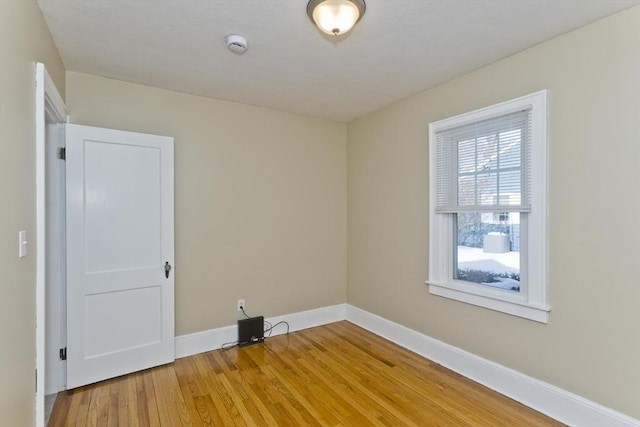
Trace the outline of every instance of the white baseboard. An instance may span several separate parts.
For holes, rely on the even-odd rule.
[[[340,304],[332,306],[324,307],[296,313],[265,319],[273,325],[281,321],[285,321],[289,323],[290,328],[290,332],[323,325],[340,321],[346,320],[347,304]],[[286,328],[283,324],[273,329],[272,336],[278,335],[286,333]]]
[[[175,358],[181,358],[221,348],[224,343],[237,341],[237,325],[217,328],[190,334],[175,337]]]
[[[223,344],[237,341],[237,325],[232,325],[186,335],[177,336],[175,339],[175,358],[181,358],[196,354],[221,348]],[[344,320],[346,319],[346,303],[337,305],[326,307],[265,319],[273,325],[281,321],[289,322],[290,332],[313,327]],[[278,325],[273,330],[270,336],[274,336],[286,333],[286,325]]]
[[[455,347],[353,306],[347,304],[346,315],[347,320],[437,363],[555,419],[572,426],[599,427],[636,427],[640,426],[640,420],[630,417],[577,395]]]

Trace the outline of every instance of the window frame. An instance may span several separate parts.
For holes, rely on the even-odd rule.
[[[437,121],[429,124],[429,274],[427,282],[429,293],[547,324],[550,308],[547,303],[547,157],[547,90],[542,90],[537,92],[490,106]],[[436,166],[437,160],[436,133],[449,129],[503,115],[523,109],[531,109],[531,176],[531,211],[520,215],[521,288],[519,292],[507,291],[459,280],[453,279],[454,252],[456,245],[453,229],[455,222],[453,213],[436,213]]]

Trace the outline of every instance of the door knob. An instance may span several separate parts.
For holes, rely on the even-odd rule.
[[[168,263],[170,262],[166,262],[164,266],[165,273],[165,277],[168,278],[169,278],[170,270],[171,272],[172,266]]]

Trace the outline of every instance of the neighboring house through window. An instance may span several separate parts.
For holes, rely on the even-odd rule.
[[[541,91],[515,99],[429,124],[430,166],[429,273],[428,285],[430,293],[546,323],[549,309],[546,302],[546,144],[547,92]]]

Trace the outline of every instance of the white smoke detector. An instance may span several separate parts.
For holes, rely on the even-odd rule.
[[[247,51],[248,47],[248,42],[245,36],[238,35],[232,34],[226,36],[226,40],[228,49],[234,53],[239,54],[243,54]]]

